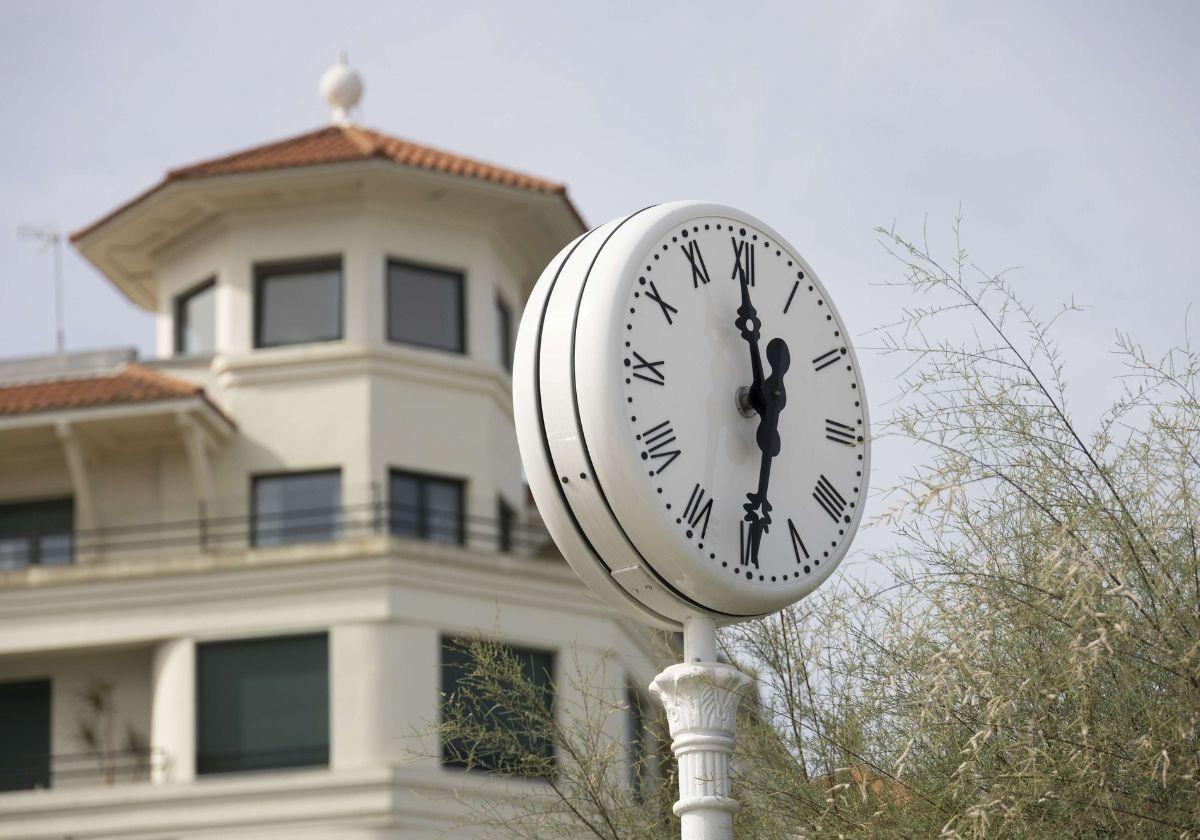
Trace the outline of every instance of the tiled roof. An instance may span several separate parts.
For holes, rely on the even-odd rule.
[[[208,400],[200,386],[168,376],[138,364],[127,364],[118,371],[90,376],[0,385],[0,417],[68,409],[75,409],[122,404],[145,403],[198,396]]]
[[[242,174],[297,167],[378,159],[406,166],[486,181],[523,190],[561,196],[583,229],[586,225],[566,194],[565,185],[459,155],[410,142],[359,126],[330,126],[290,138],[169,171],[159,184],[128,202],[86,228],[71,234],[72,241],[78,240],[121,213],[172,183],[214,176]]]

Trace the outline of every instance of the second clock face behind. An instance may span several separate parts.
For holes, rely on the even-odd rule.
[[[627,320],[619,352],[628,432],[661,511],[701,562],[744,583],[795,590],[798,582],[816,585],[843,556],[865,497],[867,417],[859,374],[841,321],[800,257],[769,234],[734,218],[690,218],[665,234],[644,255],[626,301]]]

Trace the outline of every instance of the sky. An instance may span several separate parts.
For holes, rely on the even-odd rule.
[[[329,120],[316,81],[342,50],[366,81],[359,121],[383,131],[564,181],[590,225],[666,199],[703,198],[743,207],[783,233],[817,271],[862,346],[869,328],[893,319],[904,301],[876,285],[899,275],[873,230],[880,225],[943,242],[961,206],[964,242],[976,263],[993,270],[1021,266],[1011,277],[1020,295],[1047,315],[1072,298],[1087,309],[1064,322],[1060,334],[1083,423],[1115,393],[1114,333],[1126,330],[1154,351],[1183,340],[1186,308],[1200,298],[1192,247],[1200,236],[1200,4],[1184,2],[685,2],[186,2],[0,2],[0,357],[46,353],[55,348],[51,257],[15,235],[20,222],[79,229],[181,165],[318,127]],[[68,247],[65,270],[67,349],[133,344],[151,355],[152,322]],[[896,388],[890,361],[867,352],[861,360],[873,416],[881,417]]]

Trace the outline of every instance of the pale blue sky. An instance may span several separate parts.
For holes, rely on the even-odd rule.
[[[915,233],[927,214],[933,231],[945,232],[961,201],[967,242],[977,261],[988,267],[1025,266],[1014,278],[1022,293],[1046,311],[1070,297],[1092,308],[1068,323],[1064,334],[1079,405],[1086,411],[1110,390],[1112,332],[1126,328],[1155,348],[1182,337],[1184,307],[1200,298],[1193,252],[1200,219],[1200,4],[1080,2],[669,3],[63,2],[0,2],[0,357],[53,350],[51,263],[14,235],[17,223],[52,221],[75,230],[153,183],[170,167],[317,127],[328,119],[315,83],[341,49],[367,80],[361,121],[386,131],[563,180],[591,224],[655,201],[704,197],[741,206],[775,226],[799,248],[830,288],[853,333],[889,319],[897,301],[869,285],[896,272],[877,244],[872,226],[893,223]],[[68,347],[151,343],[151,323],[72,252],[66,262]],[[867,389],[877,417],[892,387],[886,363],[866,358]]]

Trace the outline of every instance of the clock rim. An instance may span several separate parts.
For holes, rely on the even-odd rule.
[[[614,219],[582,234],[561,249],[542,272],[529,297],[519,326],[514,353],[513,388],[514,417],[519,449],[529,486],[547,529],[570,566],[594,595],[623,614],[652,626],[679,631],[682,627],[682,614],[665,615],[653,609],[613,579],[608,561],[597,550],[580,523],[568,493],[575,495],[576,488],[562,482],[545,435],[545,420],[542,407],[545,398],[540,385],[540,351],[550,298],[563,274],[577,269],[579,263],[571,260],[590,238],[601,236],[604,229],[630,219],[631,214]]]
[[[640,262],[651,246],[682,221],[709,215],[743,221],[786,246],[824,295],[844,332],[845,324],[823,285],[792,244],[755,216],[728,205],[702,201],[680,201],[644,208],[588,231],[563,247],[542,272],[530,295],[518,330],[513,373],[514,416],[522,458],[531,489],[549,531],[570,565],[597,597],[621,612],[648,624],[678,630],[684,617],[704,613],[722,624],[750,619],[773,612],[802,599],[827,580],[846,555],[863,517],[863,504],[855,507],[847,538],[833,560],[781,597],[763,597],[762,585],[723,575],[709,574],[703,598],[681,588],[679,570],[721,571],[691,550],[660,510],[649,525],[636,515],[620,517],[609,498],[620,500],[627,495],[621,479],[613,482],[607,462],[613,451],[606,442],[630,437],[620,386],[624,373],[585,371],[576,361],[581,357],[617,365],[623,311]],[[545,389],[541,372],[546,320],[553,304],[574,322],[569,335],[575,352],[558,354],[566,358],[571,387]],[[579,453],[547,440],[545,406],[549,403],[557,411],[574,413]],[[600,404],[610,409],[609,427],[619,430],[617,439],[596,432],[596,409],[587,396],[596,390],[587,386],[595,377],[617,394]],[[631,570],[622,563],[645,569],[662,587],[651,602],[613,577]],[[865,431],[862,472],[868,481],[870,468],[869,419],[859,362],[847,335],[846,345],[860,390]],[[732,587],[750,592],[754,612],[735,612],[710,606],[715,599],[725,599]],[[608,554],[595,548],[595,536],[579,520],[590,519],[592,531],[619,532],[629,549]],[[594,480],[561,484],[559,476],[575,478],[553,454],[554,447],[572,463],[568,470],[587,462]],[[674,536],[685,551],[645,552],[647,527],[653,540]],[[589,301],[605,319],[607,330],[590,329],[595,312],[582,312]],[[592,284],[588,289],[593,273],[608,280]],[[561,296],[569,291],[577,292],[574,302]],[[649,487],[644,475],[639,477],[638,486]],[[640,543],[627,531],[631,523]],[[607,284],[607,296],[595,291]]]

